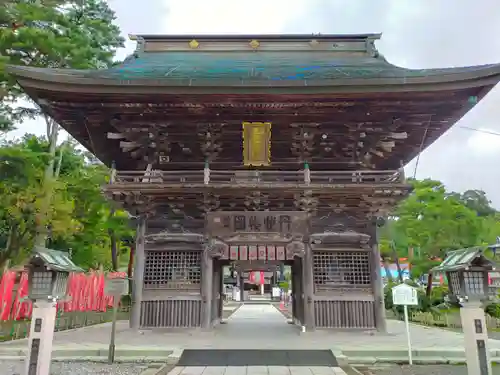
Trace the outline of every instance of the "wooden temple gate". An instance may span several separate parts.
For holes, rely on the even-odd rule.
[[[9,68],[9,72],[44,111],[112,170],[109,186],[104,187],[105,195],[137,218],[137,230],[131,327],[213,327],[221,317],[222,266],[234,262],[286,262],[292,266],[293,312],[295,323],[311,328],[385,329],[383,297],[376,230],[378,217],[384,217],[412,190],[401,169],[461,117],[500,80],[500,64],[466,68],[409,70],[391,65],[374,47],[379,35],[366,35],[196,36],[136,36],[137,50],[118,67],[87,71],[49,69],[21,66]]]

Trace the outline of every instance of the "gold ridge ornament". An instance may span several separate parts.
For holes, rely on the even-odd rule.
[[[199,42],[196,40],[194,39],[189,42],[189,47],[192,49],[197,49],[199,46]]]
[[[260,44],[257,40],[253,40],[249,42],[250,47],[254,49],[257,49],[260,45]]]

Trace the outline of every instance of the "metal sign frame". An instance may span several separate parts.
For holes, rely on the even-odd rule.
[[[394,305],[410,306],[414,306],[418,305],[418,294],[416,288],[406,284],[401,284],[392,288],[392,292],[393,302]]]
[[[118,297],[129,294],[128,293],[129,286],[129,282],[128,278],[108,278],[110,279],[105,279],[105,291],[104,289],[105,294],[112,296]]]

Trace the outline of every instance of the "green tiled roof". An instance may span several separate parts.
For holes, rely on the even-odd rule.
[[[106,70],[80,71],[78,75],[83,78],[96,78],[125,80],[148,79],[171,81],[201,81],[205,80],[250,82],[276,81],[346,79],[367,78],[397,78],[424,77],[478,71],[498,66],[494,64],[462,68],[434,69],[407,69],[395,66],[389,63],[381,57],[337,57],[333,54],[328,52],[317,52],[311,53],[282,51],[248,52],[239,51],[229,52],[208,52],[198,51],[192,52],[170,51],[168,52],[146,52],[127,58],[123,64]]]
[[[108,69],[97,70],[54,69],[17,66],[10,67],[11,72],[20,76],[34,74],[48,75],[60,81],[72,79],[82,83],[88,80],[96,80],[102,83],[108,81],[122,83],[135,82],[186,86],[207,85],[221,86],[225,85],[258,86],[266,85],[271,87],[279,82],[307,86],[307,81],[312,85],[316,82],[342,82],[369,79],[377,79],[382,80],[391,79],[402,84],[413,78],[425,78],[438,81],[444,76],[449,82],[458,78],[454,77],[466,73],[477,77],[495,75],[500,72],[500,64],[494,64],[457,68],[433,69],[408,69],[395,66],[389,63],[382,57],[358,56],[336,56],[330,52],[276,51],[253,52],[237,51],[210,52],[196,51],[169,51],[167,52],[145,52],[128,57],[122,64]]]
[[[471,265],[472,262],[479,257],[483,256],[484,247],[473,247],[471,248],[462,249],[449,252],[443,262],[438,266],[432,269],[431,272],[442,272],[453,271],[465,268]]]
[[[36,247],[34,251],[45,263],[48,267],[57,271],[74,272],[83,272],[83,269],[75,265],[69,258],[67,253],[60,251],[49,249],[42,247]]]

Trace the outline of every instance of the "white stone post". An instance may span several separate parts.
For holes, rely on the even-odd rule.
[[[465,342],[465,351],[468,375],[491,375],[492,371],[490,358],[490,354],[488,348],[488,336],[484,310],[480,302],[464,302],[463,306],[460,310],[460,314],[463,330]]]
[[[28,354],[26,359],[25,372],[26,375],[50,375],[51,358],[55,325],[57,310],[55,301],[34,301],[33,305],[32,320],[29,337],[29,341]]]

